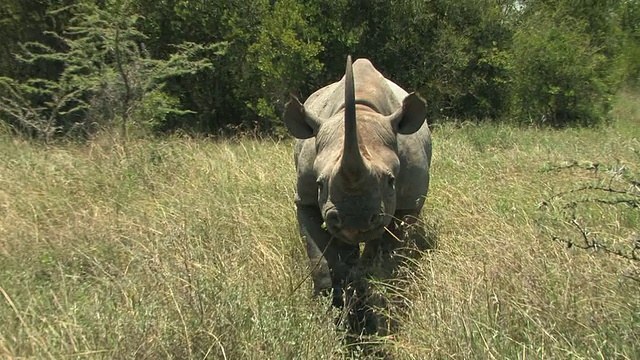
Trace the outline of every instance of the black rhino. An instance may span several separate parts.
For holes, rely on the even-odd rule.
[[[430,131],[426,122],[426,104],[417,94],[407,92],[377,71],[368,59],[359,59],[352,63],[349,55],[344,78],[317,90],[302,105],[294,96],[287,105],[284,114],[284,122],[288,130],[297,140],[294,151],[297,180],[296,209],[301,234],[305,240],[312,270],[315,293],[327,293],[332,290],[334,306],[344,306],[343,291],[348,283],[353,280],[353,272],[361,257],[374,256],[385,243],[393,240],[391,233],[404,220],[415,219],[423,206],[429,186],[429,174],[432,150]],[[360,254],[359,243],[365,243],[364,252]]]

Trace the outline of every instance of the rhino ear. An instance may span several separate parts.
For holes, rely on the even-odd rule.
[[[288,130],[295,138],[302,139],[306,139],[316,135],[321,122],[318,118],[306,112],[304,106],[293,94],[290,101],[286,105],[284,116],[284,123]]]
[[[398,133],[406,135],[414,133],[420,129],[424,122],[427,114],[425,101],[416,94],[415,93],[411,93],[403,99],[402,107],[388,117],[394,130]]]

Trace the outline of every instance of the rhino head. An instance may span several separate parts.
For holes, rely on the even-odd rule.
[[[380,114],[365,98],[356,100],[352,61],[348,56],[344,80],[344,103],[336,113],[325,119],[310,112],[294,97],[287,105],[284,116],[285,125],[293,136],[299,139],[315,138],[315,157],[313,167],[316,177],[319,208],[328,231],[343,242],[355,244],[380,237],[391,221],[396,208],[397,192],[402,191],[395,182],[401,168],[398,152],[398,134],[409,135],[419,130],[426,118],[426,107],[424,101],[414,93],[407,95],[397,110],[389,115]]]

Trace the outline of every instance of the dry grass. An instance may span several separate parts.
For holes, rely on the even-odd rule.
[[[290,144],[247,140],[228,142],[176,138],[134,141],[128,144],[128,154],[105,138],[86,145],[67,144],[48,147],[5,136],[0,139],[0,320],[0,358],[40,358],[311,359],[365,356],[351,351],[333,325],[336,314],[327,311],[327,303],[309,298],[310,283],[292,291],[306,276],[306,257],[297,233],[293,203],[294,176]],[[434,130],[433,182],[423,217],[439,245],[385,289],[401,303],[388,310],[401,324],[396,335],[376,340],[389,356],[401,359],[518,359],[522,358],[633,359],[640,357],[640,282],[633,277],[640,271],[639,263],[614,254],[565,246],[564,240],[581,241],[581,234],[571,222],[566,204],[579,198],[553,198],[554,194],[606,179],[621,187],[623,176],[640,178],[640,108],[633,94],[621,95],[614,125],[598,129],[540,130],[487,125],[442,126]],[[601,243],[629,254],[640,222],[640,209],[585,202],[574,211],[579,222]],[[553,171],[554,166],[574,161],[602,163],[599,174],[582,166]]]

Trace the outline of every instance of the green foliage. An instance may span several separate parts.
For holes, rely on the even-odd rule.
[[[454,1],[442,1],[435,8],[436,20],[434,26],[437,30],[434,35],[435,40],[432,48],[424,51],[432,56],[424,61],[430,68],[429,73],[425,78],[427,82],[418,89],[426,88],[425,96],[434,102],[439,116],[467,119],[495,119],[504,115],[508,106],[508,72],[511,66],[507,53],[511,40],[510,20],[506,7],[494,1],[474,0],[461,5]]]
[[[10,118],[8,123],[12,123],[21,132],[38,137],[45,140],[50,140],[59,128],[56,121],[57,115],[71,114],[82,109],[82,104],[74,104],[74,98],[81,92],[77,89],[70,88],[67,84],[50,81],[43,79],[30,79],[23,83],[3,76],[0,80],[0,113]],[[43,98],[47,98],[42,105],[32,103],[31,99]]]
[[[318,58],[323,67],[321,74],[316,78],[309,81],[302,90],[315,89],[339,78],[343,75],[346,56],[339,56],[343,54],[357,55],[360,42],[365,39],[366,23],[362,18],[363,11],[357,8],[367,3],[359,3],[348,0],[303,0],[305,14],[308,19],[310,30],[323,46],[323,50],[318,54]],[[373,51],[368,51],[371,58],[375,59]]]
[[[212,66],[210,59],[202,58],[202,54],[220,54],[223,49],[223,44],[202,45],[186,43],[176,46],[176,51],[165,60],[150,59],[144,48],[145,35],[135,28],[139,15],[128,15],[126,6],[105,11],[91,5],[80,4],[69,8],[74,15],[63,33],[45,32],[63,46],[63,50],[57,50],[40,42],[25,42],[20,60],[27,64],[46,63],[58,64],[63,68],[56,80],[30,79],[24,82],[7,78],[0,82],[6,89],[0,108],[20,130],[32,131],[49,141],[56,132],[82,129],[87,132],[95,124],[106,128],[120,123],[124,136],[131,116],[134,112],[147,118],[137,118],[137,125],[157,125],[162,123],[169,114],[183,114],[171,96],[162,94],[165,81],[172,77],[194,73]],[[70,10],[64,8],[50,12],[55,13]]]
[[[184,115],[193,112],[186,110],[180,110],[180,103],[177,98],[166,93],[161,86],[158,88],[145,92],[140,100],[139,104],[135,109],[132,118],[142,122],[142,128],[154,130],[162,128],[169,117],[173,115]]]
[[[640,0],[629,0],[622,3],[621,10],[621,26],[625,36],[620,57],[622,65],[624,68],[623,73],[627,82],[631,85],[635,86],[640,85]]]
[[[549,15],[541,11],[528,17],[514,34],[512,53],[513,59],[513,75],[512,79],[515,110],[519,121],[534,124],[546,124],[557,126],[575,123],[585,125],[598,123],[606,116],[610,106],[612,88],[608,86],[602,68],[607,64],[606,58],[592,42],[591,38],[586,31],[586,24],[578,20]]]
[[[80,2],[72,0],[4,0],[0,5],[0,52],[0,76],[10,76],[21,81],[34,77],[52,79],[52,75],[59,73],[60,68],[55,66],[40,64],[33,66],[28,66],[17,59],[15,55],[20,52],[20,44],[28,42],[39,42],[54,47],[59,46],[53,38],[44,34],[45,30],[57,32],[63,31],[71,15],[68,11],[64,11],[52,13],[49,10],[62,8]],[[88,1],[79,1],[84,3]]]
[[[385,284],[372,278],[379,296],[390,304],[383,312],[398,322],[390,336],[369,338],[367,344],[348,344],[335,322],[340,313],[329,310],[330,299],[312,298],[307,257],[296,226],[294,202],[295,179],[290,142],[252,140],[222,141],[173,136],[130,140],[128,154],[105,133],[82,144],[68,142],[46,145],[0,135],[0,359],[124,359],[136,357],[147,359],[410,359],[635,359],[640,352],[640,262],[615,255],[637,253],[640,208],[621,204],[599,203],[623,194],[584,194],[575,190],[590,184],[631,192],[640,175],[640,106],[637,93],[629,93],[617,103],[618,120],[612,127],[555,129],[518,128],[510,124],[436,124],[432,184],[422,215],[430,235],[437,237],[437,247],[398,272],[399,278]],[[593,199],[578,204],[577,219],[599,246],[584,251],[582,233],[566,219],[565,203]],[[558,171],[553,166],[574,160],[577,166]],[[357,347],[382,351],[377,354],[363,354]]]
[[[33,78],[39,83],[63,81],[75,65],[87,79],[78,78],[56,90],[45,88],[43,92],[60,91],[59,98],[66,92],[79,89],[82,97],[64,106],[82,108],[63,116],[47,128],[64,134],[91,124],[119,123],[148,124],[157,131],[169,131],[179,128],[208,133],[227,132],[239,129],[282,133],[280,115],[290,92],[304,99],[315,90],[343,76],[345,55],[370,58],[382,73],[409,90],[416,90],[428,101],[429,120],[502,120],[549,125],[594,124],[607,118],[611,94],[625,84],[636,84],[640,75],[640,36],[638,31],[640,4],[639,0],[524,0],[515,2],[506,0],[385,0],[359,1],[337,0],[253,0],[199,1],[175,0],[82,1],[50,0],[39,2],[9,0],[0,6],[0,37],[0,77],[11,77],[16,83],[3,82],[3,97],[18,92],[45,112],[37,117],[49,116],[46,103],[54,103],[52,93],[33,99],[28,90],[15,88]],[[170,61],[178,53],[180,65],[166,68],[172,75],[155,77],[163,71],[154,61]],[[37,56],[29,63],[16,58],[25,43],[36,44],[27,49]],[[79,23],[78,5],[93,9],[93,18],[87,15],[84,24]],[[159,114],[150,114],[154,107],[139,111],[131,104],[158,103]],[[76,57],[79,63],[71,66],[71,61],[44,55],[65,54]],[[81,85],[99,78],[95,90],[88,90]],[[27,123],[5,114],[4,122]],[[178,44],[190,44],[194,52],[187,54]],[[114,47],[116,28],[120,44]],[[121,69],[115,55],[120,53]],[[171,108],[192,111],[165,111]]]
[[[284,0],[276,2],[263,21],[256,40],[247,48],[247,60],[244,81],[252,86],[241,89],[248,102],[247,106],[260,117],[274,123],[278,122],[285,103],[288,99],[292,84],[304,84],[307,80],[317,77],[322,67],[316,56],[322,51],[322,45],[317,41],[312,39],[308,31],[309,27],[304,17],[305,8],[296,0]]]

